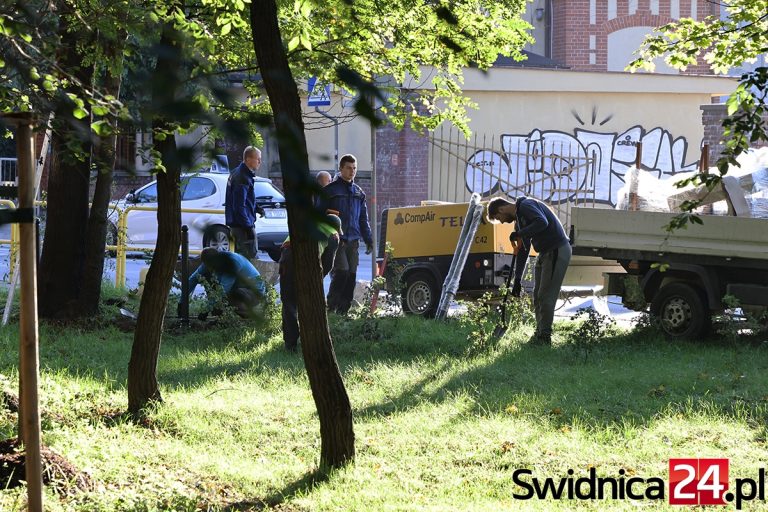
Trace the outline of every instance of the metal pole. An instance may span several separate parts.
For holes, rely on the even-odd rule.
[[[189,326],[189,250],[188,225],[182,225],[181,230],[181,287],[180,314],[181,324],[184,328]]]
[[[378,238],[378,222],[377,199],[377,185],[376,162],[376,127],[371,123],[371,196],[370,200],[371,206],[371,212],[370,216],[373,248],[371,255],[371,272],[372,280],[376,278],[377,274],[377,270]]]
[[[338,130],[339,123],[338,119],[320,110],[319,107],[315,107],[315,112],[330,120],[334,123],[334,139],[335,143],[334,148],[334,168],[337,172],[339,168],[339,128]]]
[[[19,272],[21,280],[20,306],[20,381],[22,385],[20,401],[22,405],[23,416],[21,422],[25,453],[25,467],[28,490],[28,510],[34,512],[43,512],[42,491],[41,444],[40,421],[38,402],[38,377],[39,373],[36,262],[35,228],[31,218],[30,222],[20,222],[20,267]],[[31,211],[34,207],[34,142],[30,116],[24,116],[18,126],[17,133],[18,137],[19,177],[19,211]]]

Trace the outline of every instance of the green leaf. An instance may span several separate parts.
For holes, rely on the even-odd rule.
[[[310,39],[309,38],[302,35],[300,38],[301,44],[304,48],[311,52],[312,50],[312,44]]]
[[[73,110],[73,116],[77,119],[82,119],[88,116],[88,112],[82,108],[78,107]]]
[[[312,6],[311,2],[305,0],[302,4],[300,10],[300,14],[305,18],[309,18],[311,14],[313,6]]]
[[[91,124],[91,128],[97,135],[101,137],[105,137],[111,135],[113,132],[112,126],[108,122],[104,120],[100,120],[95,122]]]
[[[293,51],[299,46],[300,42],[300,38],[299,36],[295,36],[289,41],[288,46],[288,52]]]
[[[96,105],[92,107],[92,112],[97,116],[102,116],[106,115],[109,111],[109,109],[103,106],[99,105]]]
[[[225,36],[231,32],[232,26],[231,22],[228,22],[222,26],[221,32],[221,36]]]

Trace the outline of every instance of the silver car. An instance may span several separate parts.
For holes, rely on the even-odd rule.
[[[288,235],[287,213],[283,194],[266,178],[256,177],[254,187],[257,203],[264,209],[265,215],[258,218],[255,226],[259,249],[265,252],[276,262],[280,255],[280,247]],[[227,183],[230,173],[202,172],[182,175],[181,200],[181,209],[206,209],[223,210]],[[223,213],[182,212],[182,223],[189,227],[189,249],[201,249],[205,247],[214,247],[224,250],[229,250],[229,241]],[[154,249],[157,239],[157,211],[131,210],[127,217],[127,231],[128,245],[141,249]],[[157,207],[157,182],[154,181],[130,193],[116,204],[119,209],[124,209],[132,206]],[[114,209],[110,214],[111,236],[116,237],[118,216]]]

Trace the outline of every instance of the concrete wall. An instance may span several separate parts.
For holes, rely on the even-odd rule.
[[[468,141],[449,126],[435,133],[430,151],[430,199],[454,201],[467,199],[472,191],[487,195],[501,192],[511,195],[530,194],[556,204],[586,198],[607,205],[615,204],[618,189],[623,185],[623,173],[635,162],[637,142],[643,143],[642,166],[662,178],[695,169],[704,135],[699,105],[710,103],[712,96],[732,91],[736,83],[727,78],[645,74],[504,68],[485,74],[468,72],[465,91],[479,106],[470,114],[473,135]],[[578,191],[591,190],[588,197]],[[592,169],[587,159],[596,160]]]

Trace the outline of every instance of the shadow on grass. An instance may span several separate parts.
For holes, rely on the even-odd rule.
[[[329,481],[332,473],[319,470],[315,470],[306,473],[302,476],[264,499],[248,500],[230,504],[223,508],[223,512],[259,511],[279,508],[279,510],[288,512],[301,509],[292,507],[286,503],[296,497],[309,492],[319,484]]]
[[[426,403],[439,404],[465,394],[469,404],[461,414],[486,415],[502,413],[511,405],[557,423],[577,422],[602,428],[628,423],[645,424],[660,414],[677,409],[688,414],[715,410],[724,417],[765,424],[767,404],[762,376],[768,364],[768,344],[759,342],[728,344],[711,339],[700,342],[669,342],[653,331],[612,334],[590,344],[568,342],[569,325],[559,324],[556,344],[552,349],[523,345],[528,331],[510,331],[497,347],[469,356],[467,334],[457,321],[439,322],[412,317],[371,320],[351,320],[335,317],[331,322],[337,358],[347,381],[354,386],[355,372],[365,373],[373,365],[408,365],[417,362],[421,373],[386,398],[353,411],[358,422],[416,408]],[[195,387],[219,376],[250,372],[288,372],[303,377],[304,365],[300,355],[285,353],[279,339],[270,339],[248,326],[181,336],[164,335],[158,378],[164,388]],[[106,381],[124,383],[132,336],[116,332],[86,333],[55,330],[56,336],[44,337],[40,358],[43,368],[76,376],[90,374]],[[3,356],[0,371],[12,370],[16,358]]]
[[[438,367],[432,373],[401,389],[397,395],[355,411],[356,419],[364,420],[416,408],[426,403],[439,404],[463,394],[471,404],[459,416],[504,414],[510,407],[558,424],[579,423],[593,428],[604,429],[628,423],[638,425],[648,424],[661,414],[676,412],[693,415],[700,412],[761,425],[768,419],[768,400],[761,375],[768,364],[768,343],[752,343],[725,345],[712,339],[695,342],[669,342],[653,331],[644,333],[617,333],[587,345],[561,340],[552,349],[522,344],[522,333],[513,333],[496,349],[453,365]]]

